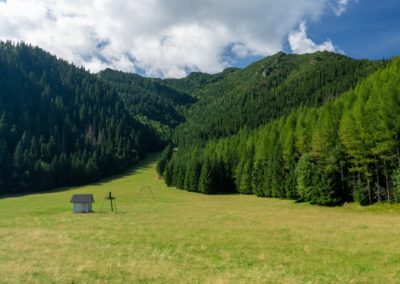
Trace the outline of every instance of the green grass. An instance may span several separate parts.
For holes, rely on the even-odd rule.
[[[350,204],[334,208],[321,207],[275,199],[263,199],[252,196],[230,195],[208,196],[167,188],[154,171],[156,155],[152,155],[125,175],[93,185],[55,192],[0,199],[0,282],[9,283],[137,283],[160,282],[179,283],[183,282],[220,283],[395,283],[400,281],[400,206],[384,205],[366,207]],[[72,214],[70,200],[72,193],[93,193],[96,201],[93,214]],[[117,197],[118,213],[110,213],[108,206],[99,212],[104,197],[111,190]],[[140,188],[144,185],[152,186],[154,197],[148,192],[140,195]]]

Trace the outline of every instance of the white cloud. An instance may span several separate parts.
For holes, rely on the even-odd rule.
[[[333,10],[337,17],[343,14],[347,9],[348,3],[349,5],[350,0],[337,0],[337,2],[332,4],[331,5],[331,6]]]
[[[328,40],[320,44],[315,43],[308,37],[307,32],[306,23],[303,21],[300,25],[298,30],[290,33],[288,37],[289,44],[292,52],[297,54],[312,53],[318,51],[328,51],[335,52],[336,48],[330,40]]]
[[[230,47],[230,51],[240,58],[252,55],[269,55],[280,50],[289,33],[304,19],[318,19],[334,1],[339,1],[339,7],[346,4],[347,0],[250,0],[246,1],[238,0],[136,0],[132,1],[120,0],[0,0],[0,40],[21,40],[41,47],[80,66],[84,66],[94,72],[109,67],[126,71],[140,71],[150,76],[171,77],[181,77],[187,74],[188,70],[197,70],[207,72],[217,72],[229,65],[224,54],[225,49]],[[301,40],[309,47],[314,47],[305,36]]]

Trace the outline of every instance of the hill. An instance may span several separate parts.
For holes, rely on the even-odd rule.
[[[112,89],[117,92],[122,99],[126,107],[137,119],[153,126],[164,141],[170,141],[173,130],[180,124],[185,121],[185,111],[196,102],[195,98],[185,92],[176,90],[159,79],[145,78],[135,74],[111,70],[107,69],[99,73],[98,77],[109,84]]]
[[[265,77],[265,81],[258,79],[253,82],[259,83],[255,89],[243,88],[241,82],[223,95],[202,105],[202,101],[195,105],[187,122],[177,128],[175,140],[178,151],[173,154],[170,147],[165,150],[159,164],[159,172],[164,174],[167,184],[180,188],[204,193],[237,192],[261,196],[285,198],[325,205],[335,205],[354,200],[364,204],[386,201],[395,202],[399,201],[399,129],[395,117],[400,109],[399,98],[399,58],[389,62],[373,62],[353,60],[340,55],[325,52],[301,56],[278,54],[257,63],[244,70],[233,73],[232,76],[251,74],[256,78]],[[276,70],[260,68],[268,63],[282,64]],[[272,88],[262,88],[260,84],[269,82]],[[275,77],[274,72],[285,75]],[[318,62],[316,58],[325,58]]]
[[[41,49],[23,44],[14,45],[8,42],[0,42],[0,194],[40,191],[62,186],[86,183],[121,171],[136,162],[148,152],[160,149],[164,142],[153,127],[137,119],[125,105],[118,93],[106,82],[81,68],[76,67],[47,53]]]
[[[255,128],[281,116],[289,114],[291,110],[304,106],[318,106],[352,88],[362,79],[386,64],[385,62],[373,62],[365,60],[356,60],[337,54],[326,52],[318,52],[313,54],[297,55],[289,55],[281,52],[254,63],[243,70],[235,70],[214,75],[208,75],[215,80],[207,79],[208,84],[201,85],[193,94],[200,94],[201,100],[192,108],[187,122],[179,126],[173,139],[177,144],[188,143],[192,144],[205,140],[229,136],[244,128]],[[182,80],[194,80],[190,75],[188,78]]]

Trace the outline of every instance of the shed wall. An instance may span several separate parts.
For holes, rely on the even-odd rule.
[[[87,213],[92,212],[92,204],[90,203],[74,203],[73,206],[73,212],[76,213]]]

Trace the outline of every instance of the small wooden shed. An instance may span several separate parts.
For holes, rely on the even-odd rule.
[[[73,212],[76,213],[88,213],[92,212],[92,203],[94,203],[94,199],[92,194],[74,194],[71,199],[71,203],[73,203]]]

